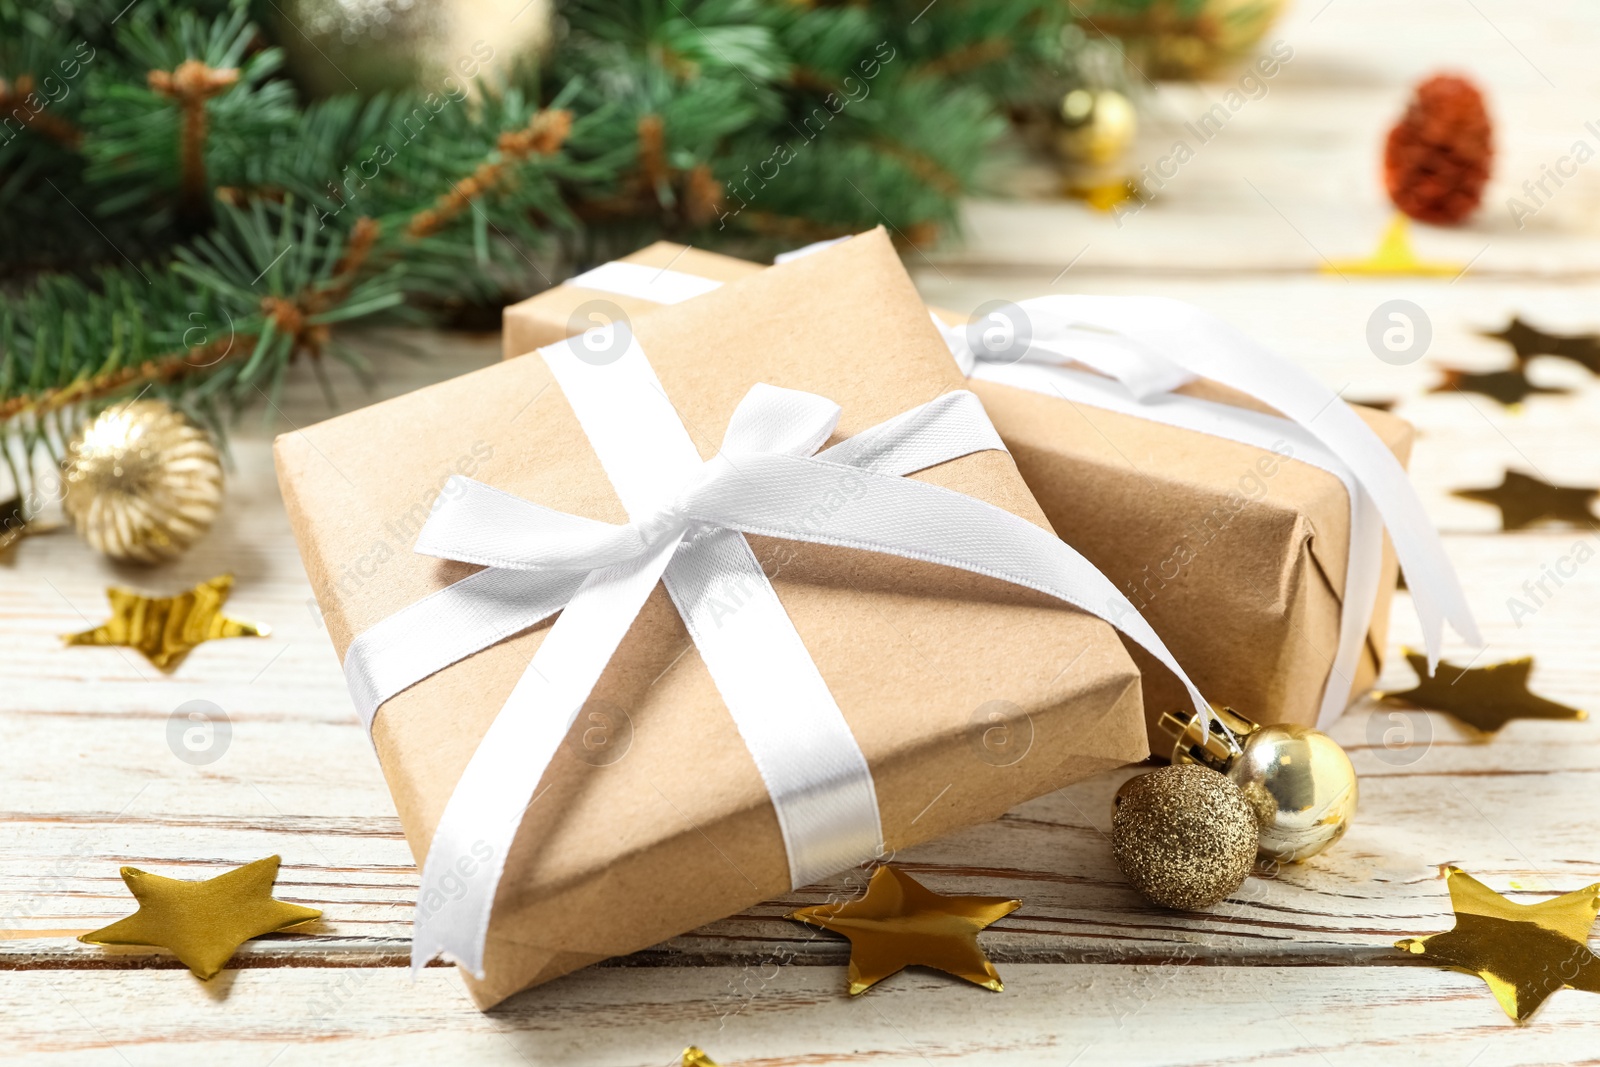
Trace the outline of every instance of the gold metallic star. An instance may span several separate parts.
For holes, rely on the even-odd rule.
[[[1512,902],[1452,865],[1445,874],[1457,923],[1452,930],[1424,937],[1402,939],[1396,947],[1448,967],[1480,976],[1507,1014],[1518,1023],[1525,1022],[1557,989],[1570,988],[1600,993],[1600,960],[1587,947],[1588,936],[1600,909],[1600,883],[1538,904],[1526,905]]]
[[[681,1067],[719,1067],[703,1050],[696,1046],[689,1046],[682,1052]]]
[[[115,645],[133,648],[144,654],[159,670],[171,671],[193,648],[208,640],[241,636],[266,636],[271,632],[268,626],[225,617],[220,611],[231,590],[234,576],[225,573],[174,597],[159,598],[112,586],[107,591],[114,617],[92,630],[62,636],[67,645]]]
[[[1426,261],[1418,258],[1409,240],[1409,222],[1405,215],[1397,213],[1386,229],[1377,248],[1370,256],[1354,260],[1324,261],[1323,273],[1390,276],[1394,275],[1455,277],[1465,271],[1467,264],[1444,261]]]
[[[1581,720],[1588,718],[1586,711],[1543,698],[1530,692],[1527,685],[1533,664],[1532,657],[1518,658],[1480,668],[1461,668],[1441,660],[1433,676],[1427,676],[1427,656],[1405,648],[1406,659],[1419,676],[1417,686],[1404,692],[1381,692],[1375,695],[1380,699],[1407,703],[1418,707],[1445,712],[1480,731],[1495,732],[1514,719]]]
[[[198,978],[209,979],[219,972],[243,941],[320,918],[321,911],[276,900],[270,896],[281,858],[275,854],[203,881],[187,881],[158,876],[130,867],[121,868],[122,877],[139,904],[137,913],[78,938],[86,943],[168,947]]]
[[[936,968],[997,992],[1003,988],[1000,977],[977,943],[977,933],[1022,905],[1017,899],[975,896],[946,896],[932,892],[899,869],[885,865],[875,870],[865,895],[856,901],[802,908],[788,917],[847,936],[852,947],[849,969],[849,993],[855,995],[912,964]]]
[[[1564,395],[1570,393],[1568,389],[1540,386],[1530,382],[1520,367],[1488,372],[1476,372],[1447,367],[1440,367],[1444,379],[1430,389],[1429,393],[1474,392],[1492,398],[1507,407],[1515,407],[1531,395]]]
[[[1124,177],[1107,181],[1084,183],[1068,183],[1063,189],[1067,196],[1082,201],[1094,209],[1103,213],[1112,211],[1120,204],[1138,199],[1137,191],[1132,182]]]
[[[1504,472],[1501,485],[1495,487],[1454,490],[1451,495],[1496,506],[1501,512],[1502,530],[1518,530],[1543,522],[1560,522],[1592,527],[1595,517],[1589,508],[1600,488],[1557,486],[1535,477],[1509,470]]]
[[[1595,373],[1600,373],[1600,334],[1555,334],[1544,331],[1514,316],[1509,324],[1501,331],[1485,332],[1481,336],[1504,341],[1512,347],[1520,363],[1538,355],[1549,355],[1567,359],[1583,366]]]

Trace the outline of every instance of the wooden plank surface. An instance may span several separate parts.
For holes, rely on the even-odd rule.
[[[1210,914],[1176,915],[1144,905],[1115,870],[1105,838],[1110,795],[1129,771],[1078,784],[1019,807],[1000,820],[897,857],[937,890],[1019,895],[1025,906],[983,936],[1008,985],[995,996],[925,972],[901,975],[862,999],[843,996],[843,944],[782,920],[784,911],[860,884],[847,875],[525,994],[489,1016],[474,1011],[451,968],[431,967],[411,986],[404,971],[416,871],[317,615],[270,472],[269,435],[328,415],[314,387],[302,380],[283,403],[283,421],[248,423],[235,442],[228,506],[217,529],[183,560],[156,573],[110,566],[65,534],[28,541],[0,577],[0,1048],[5,1063],[418,1062],[669,1064],[692,1041],[726,1064],[933,1063],[963,1058],[1022,1063],[1390,1062],[1508,1064],[1600,1062],[1600,999],[1559,993],[1529,1027],[1511,1027],[1477,979],[1427,968],[1391,950],[1394,939],[1451,925],[1439,864],[1454,862],[1526,902],[1600,880],[1593,805],[1600,768],[1600,724],[1515,723],[1487,742],[1442,716],[1361,706],[1333,728],[1363,775],[1361,816],[1344,843],[1307,864],[1263,874]],[[1600,565],[1586,564],[1529,617],[1513,618],[1507,601],[1593,529],[1498,534],[1493,509],[1452,497],[1448,490],[1494,483],[1505,466],[1576,484],[1600,484],[1600,391],[1582,369],[1543,359],[1534,377],[1574,391],[1505,409],[1483,396],[1427,394],[1443,365],[1489,370],[1509,363],[1508,349],[1477,336],[1519,311],[1548,328],[1599,329],[1597,179],[1586,170],[1521,232],[1496,205],[1599,109],[1591,54],[1600,16],[1584,5],[1316,0],[1294,7],[1280,28],[1296,57],[1148,210],[1123,222],[1053,201],[971,204],[967,245],[908,263],[930,301],[959,309],[1051,291],[1160,293],[1198,302],[1278,348],[1354,399],[1391,399],[1422,431],[1412,468],[1490,642],[1482,660],[1537,653],[1539,692],[1579,705],[1594,702]],[[1503,169],[1482,220],[1462,231],[1418,233],[1428,254],[1477,260],[1457,281],[1319,276],[1319,258],[1364,252],[1388,218],[1373,172],[1381,131],[1412,78],[1444,64],[1471,70],[1489,84],[1501,131]],[[129,911],[118,865],[195,878],[274,851],[284,856],[280,895],[326,912],[310,931],[249,942],[223,977],[203,986],[163,955],[79,945],[72,937]],[[146,584],[169,592],[227,569],[239,578],[229,613],[273,624],[271,639],[210,642],[168,677],[123,650],[62,648],[57,636],[101,621],[106,584]],[[497,339],[420,334],[427,361],[396,361],[382,335],[361,341],[385,366],[384,396],[493,361]],[[1366,323],[1377,306],[1396,297],[1417,302],[1434,326],[1430,352],[1409,367],[1384,364],[1366,347]],[[169,747],[169,720],[180,704],[199,698],[225,710],[232,737],[216,761],[193,766]],[[1161,89],[1141,153],[1217,97],[1226,85]],[[1418,630],[1403,593],[1394,608],[1393,644],[1416,642]],[[1392,660],[1382,684],[1404,688],[1410,671]]]

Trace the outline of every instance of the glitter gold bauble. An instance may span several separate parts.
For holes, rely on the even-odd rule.
[[[1259,845],[1262,858],[1279,862],[1298,862],[1322,851],[1341,838],[1356,810],[1358,798],[1357,776],[1347,755],[1335,741],[1320,731],[1293,724],[1260,725],[1229,708],[1215,708],[1212,714],[1209,736],[1202,740],[1199,720],[1192,714],[1162,716],[1162,726],[1176,738],[1171,756],[1174,765],[1202,765],[1222,773],[1234,782],[1256,813],[1259,823]]]
[[[1137,130],[1137,116],[1134,106],[1124,95],[1114,90],[1094,91],[1080,87],[1065,94],[1059,107],[1056,146],[1061,155],[1069,161],[1097,165],[1110,164],[1121,158],[1132,142]]]
[[[68,444],[63,470],[63,505],[81,537],[94,549],[116,560],[154,563],[177,556],[210,528],[222,500],[222,472],[217,451],[206,433],[160,400],[138,400],[109,408],[84,427]]]
[[[1116,861],[1132,885],[1153,903],[1180,910],[1204,909],[1221,901],[1240,886],[1252,868],[1258,847],[1256,815],[1236,785],[1222,774],[1201,765],[1184,764],[1162,768],[1129,780],[1115,795],[1111,840]]]

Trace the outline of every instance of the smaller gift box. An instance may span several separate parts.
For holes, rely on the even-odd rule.
[[[1056,538],[953,362],[881,230],[637,320],[629,330],[601,331],[279,437],[274,448],[279,480],[303,560],[422,875],[413,966],[444,950],[467,968],[467,986],[479,1006],[598,960],[644,948],[868,858],[995,817],[1021,801],[1147,754],[1137,671],[1113,629],[1093,614],[1116,590]]]
[[[597,326],[603,326],[619,314],[628,318],[644,315],[664,305],[674,305],[763,270],[763,266],[740,259],[662,240],[595,269],[580,274],[504,309],[502,344],[503,357],[510,360]]]
[[[1324,725],[1371,688],[1382,666],[1398,562],[1383,519],[1347,462],[1305,429],[1247,393],[1175,369],[1161,354],[1135,344],[1106,350],[1116,330],[1072,331],[1075,302],[1061,312],[1046,299],[989,308],[983,323],[937,308],[933,313],[1046,515],[1064,539],[1108,575],[1152,624],[1210,699],[1242,709],[1259,721]],[[636,315],[695,297],[764,267],[663,241],[505,309],[503,347],[508,360],[588,325],[587,315]],[[1169,743],[1157,724],[1163,712],[1184,703],[1180,680],[1130,643],[1142,677],[1152,747]],[[1347,405],[1401,466],[1408,460],[1414,432],[1406,421],[1380,410]],[[1441,588],[1455,583],[1418,505],[1403,523]],[[1048,366],[1079,357],[1103,369],[1144,368],[1143,388],[1159,380],[1161,397],[1140,396],[1081,367]],[[1450,617],[1459,631],[1473,629],[1457,587]],[[1222,327],[1195,312],[1195,334]],[[1166,347],[1187,345],[1183,329],[1170,329]],[[1151,301],[1151,315],[1159,319],[1173,302]],[[1218,344],[1248,348],[1247,340],[1223,336]],[[1395,498],[1394,472],[1381,472]]]

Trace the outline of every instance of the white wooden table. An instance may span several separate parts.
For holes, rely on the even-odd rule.
[[[1025,906],[982,936],[1007,985],[997,996],[930,972],[905,972],[858,999],[844,996],[844,944],[782,920],[785,910],[821,899],[827,887],[791,894],[638,955],[576,973],[480,1015],[445,966],[407,981],[407,925],[417,874],[311,600],[271,473],[268,428],[252,421],[240,435],[221,525],[185,559],[156,573],[114,568],[65,535],[28,540],[0,579],[0,1057],[5,1063],[343,1063],[670,1064],[692,1042],[724,1064],[937,1063],[962,1057],[1020,1063],[1394,1062],[1464,1065],[1600,1062],[1600,997],[1560,992],[1527,1027],[1510,1025],[1478,979],[1420,965],[1390,948],[1397,937],[1446,929],[1453,923],[1438,865],[1451,861],[1525,902],[1600,881],[1598,723],[1515,723],[1484,744],[1445,717],[1358,707],[1335,727],[1363,776],[1360,820],[1335,851],[1247,886],[1207,916],[1176,915],[1142,904],[1113,867],[1106,838],[1109,798],[1127,772],[1083,783],[1019,807],[999,822],[909,852],[905,866],[938,890],[1021,896]],[[1519,232],[1503,202],[1579,139],[1600,112],[1599,11],[1579,2],[1308,0],[1276,30],[1295,56],[1139,215],[1117,222],[1061,201],[972,203],[965,247],[909,263],[930,300],[956,308],[1053,291],[1166,293],[1201,303],[1268,341],[1353,398],[1391,398],[1422,430],[1413,469],[1490,642],[1481,662],[1534,652],[1540,692],[1571,703],[1595,705],[1600,565],[1588,565],[1519,626],[1506,600],[1592,529],[1498,534],[1494,510],[1448,496],[1450,488],[1495,484],[1506,465],[1576,485],[1600,480],[1600,386],[1578,367],[1543,360],[1534,376],[1575,390],[1509,412],[1483,397],[1425,395],[1440,362],[1485,369],[1509,365],[1510,350],[1474,335],[1519,311],[1544,327],[1600,329],[1600,161],[1588,165]],[[1487,86],[1500,131],[1497,176],[1477,223],[1455,232],[1418,232],[1425,254],[1473,263],[1459,280],[1357,279],[1318,274],[1319,262],[1366,253],[1389,215],[1376,175],[1382,135],[1414,79],[1442,65],[1467,70]],[[81,945],[73,937],[132,910],[116,870],[125,863],[176,877],[204,877],[275,851],[284,857],[278,893],[326,912],[311,932],[251,941],[222,976],[202,984],[166,956]],[[167,593],[229,569],[239,578],[229,613],[273,624],[271,639],[211,642],[168,677],[127,651],[62,647],[58,635],[101,622],[106,584],[141,584]],[[1374,358],[1363,339],[1371,310],[1393,297],[1416,301],[1433,321],[1433,348],[1420,363],[1396,368]],[[495,359],[495,338],[426,337],[430,362],[386,361],[384,393],[397,393]],[[209,765],[181,762],[168,746],[168,717],[190,699],[215,701],[231,720],[229,748]],[[1227,84],[1155,92],[1137,158],[1153,159]],[[300,426],[329,414],[305,381],[283,407]],[[1418,639],[1405,594],[1395,603],[1394,644]],[[1411,674],[1394,655],[1383,682],[1404,688]],[[1387,746],[1391,729],[1411,730],[1409,747]]]

